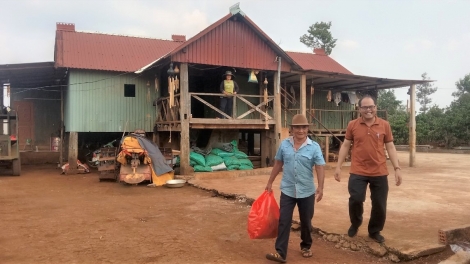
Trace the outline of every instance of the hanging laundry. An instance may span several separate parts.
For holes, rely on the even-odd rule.
[[[337,107],[338,105],[339,107],[339,104],[342,100],[341,94],[342,93],[338,92],[334,94],[334,101]]]
[[[356,94],[353,90],[352,92],[348,92],[349,100],[350,104],[356,105],[358,103],[358,99]]]
[[[331,89],[329,92],[328,90],[327,97],[327,101],[330,102],[332,101],[332,94]]]

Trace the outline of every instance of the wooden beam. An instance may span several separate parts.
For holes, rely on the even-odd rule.
[[[229,125],[227,126],[234,125],[254,125],[265,124],[265,120],[255,119],[231,119],[233,120],[225,119],[205,118],[191,118],[190,123],[193,124],[212,124]],[[275,124],[275,120],[268,120],[268,124]]]
[[[415,114],[416,92],[415,85],[411,85],[410,90],[410,113],[409,134],[409,150],[410,148],[409,157],[409,166],[411,167],[415,167],[416,143],[416,125]]]
[[[274,78],[274,114],[273,114],[275,118],[275,150],[279,149],[281,138],[280,140],[282,125],[282,120],[281,95],[280,90],[279,73],[275,71]]]
[[[194,94],[191,94],[193,98],[197,99],[198,100],[209,107],[214,110],[218,113],[224,116],[229,119],[232,119],[232,117],[223,112],[219,109],[215,107],[208,102],[198,96]],[[219,95],[220,97],[220,94]]]
[[[180,173],[183,175],[188,175],[192,172],[189,159],[190,153],[190,142],[189,138],[190,128],[189,124],[191,109],[189,91],[188,63],[180,63],[180,110],[181,128],[180,151]]]
[[[325,136],[325,162],[328,163],[329,161],[329,144],[330,138],[329,136]]]
[[[77,174],[78,172],[77,168],[78,148],[78,133],[76,132],[70,132],[69,135],[69,142],[68,159],[69,167],[67,173],[68,174]],[[82,161],[85,162],[87,161]]]
[[[304,74],[303,73],[300,77],[300,114],[304,115],[305,117],[306,113],[306,75]]]

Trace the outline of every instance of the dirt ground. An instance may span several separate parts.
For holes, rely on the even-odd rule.
[[[127,186],[113,182],[99,182],[97,173],[64,176],[52,165],[42,166],[24,166],[21,177],[0,176],[0,263],[195,263],[273,263],[265,259],[264,255],[269,252],[273,252],[274,239],[264,240],[250,240],[246,231],[247,218],[250,208],[247,204],[218,197],[213,197],[212,193],[187,185],[182,188],[171,189],[165,187],[149,188],[144,185],[136,186]],[[390,261],[372,256],[364,252],[336,249],[333,243],[327,242],[316,235],[313,247],[314,257],[310,259],[302,259],[298,246],[300,241],[298,232],[292,232],[288,258],[288,263],[390,263]],[[453,254],[448,248],[443,252],[409,262],[415,264],[435,264]]]

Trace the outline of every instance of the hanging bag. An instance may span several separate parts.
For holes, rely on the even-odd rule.
[[[279,218],[280,214],[279,207],[274,197],[273,192],[264,191],[253,203],[248,217],[248,228],[247,226],[248,233],[251,239],[262,239],[273,238],[277,237],[278,226]]]

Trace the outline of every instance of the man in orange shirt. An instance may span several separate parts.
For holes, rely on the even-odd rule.
[[[372,97],[365,95],[358,103],[361,115],[358,119],[352,120],[348,125],[344,141],[340,149],[338,157],[338,161],[334,175],[335,179],[339,182],[340,180],[341,166],[352,144],[352,156],[348,188],[350,196],[349,201],[349,212],[351,225],[348,231],[348,236],[353,237],[357,234],[358,229],[362,223],[363,217],[363,204],[365,200],[367,185],[369,184],[371,194],[372,208],[368,228],[369,237],[380,243],[386,241],[380,233],[383,229],[386,217],[386,210],[388,191],[388,173],[384,145],[387,150],[390,159],[395,171],[395,182],[398,187],[401,183],[402,179],[396,151],[393,140],[390,124],[386,121],[376,116],[376,105],[375,101]]]

